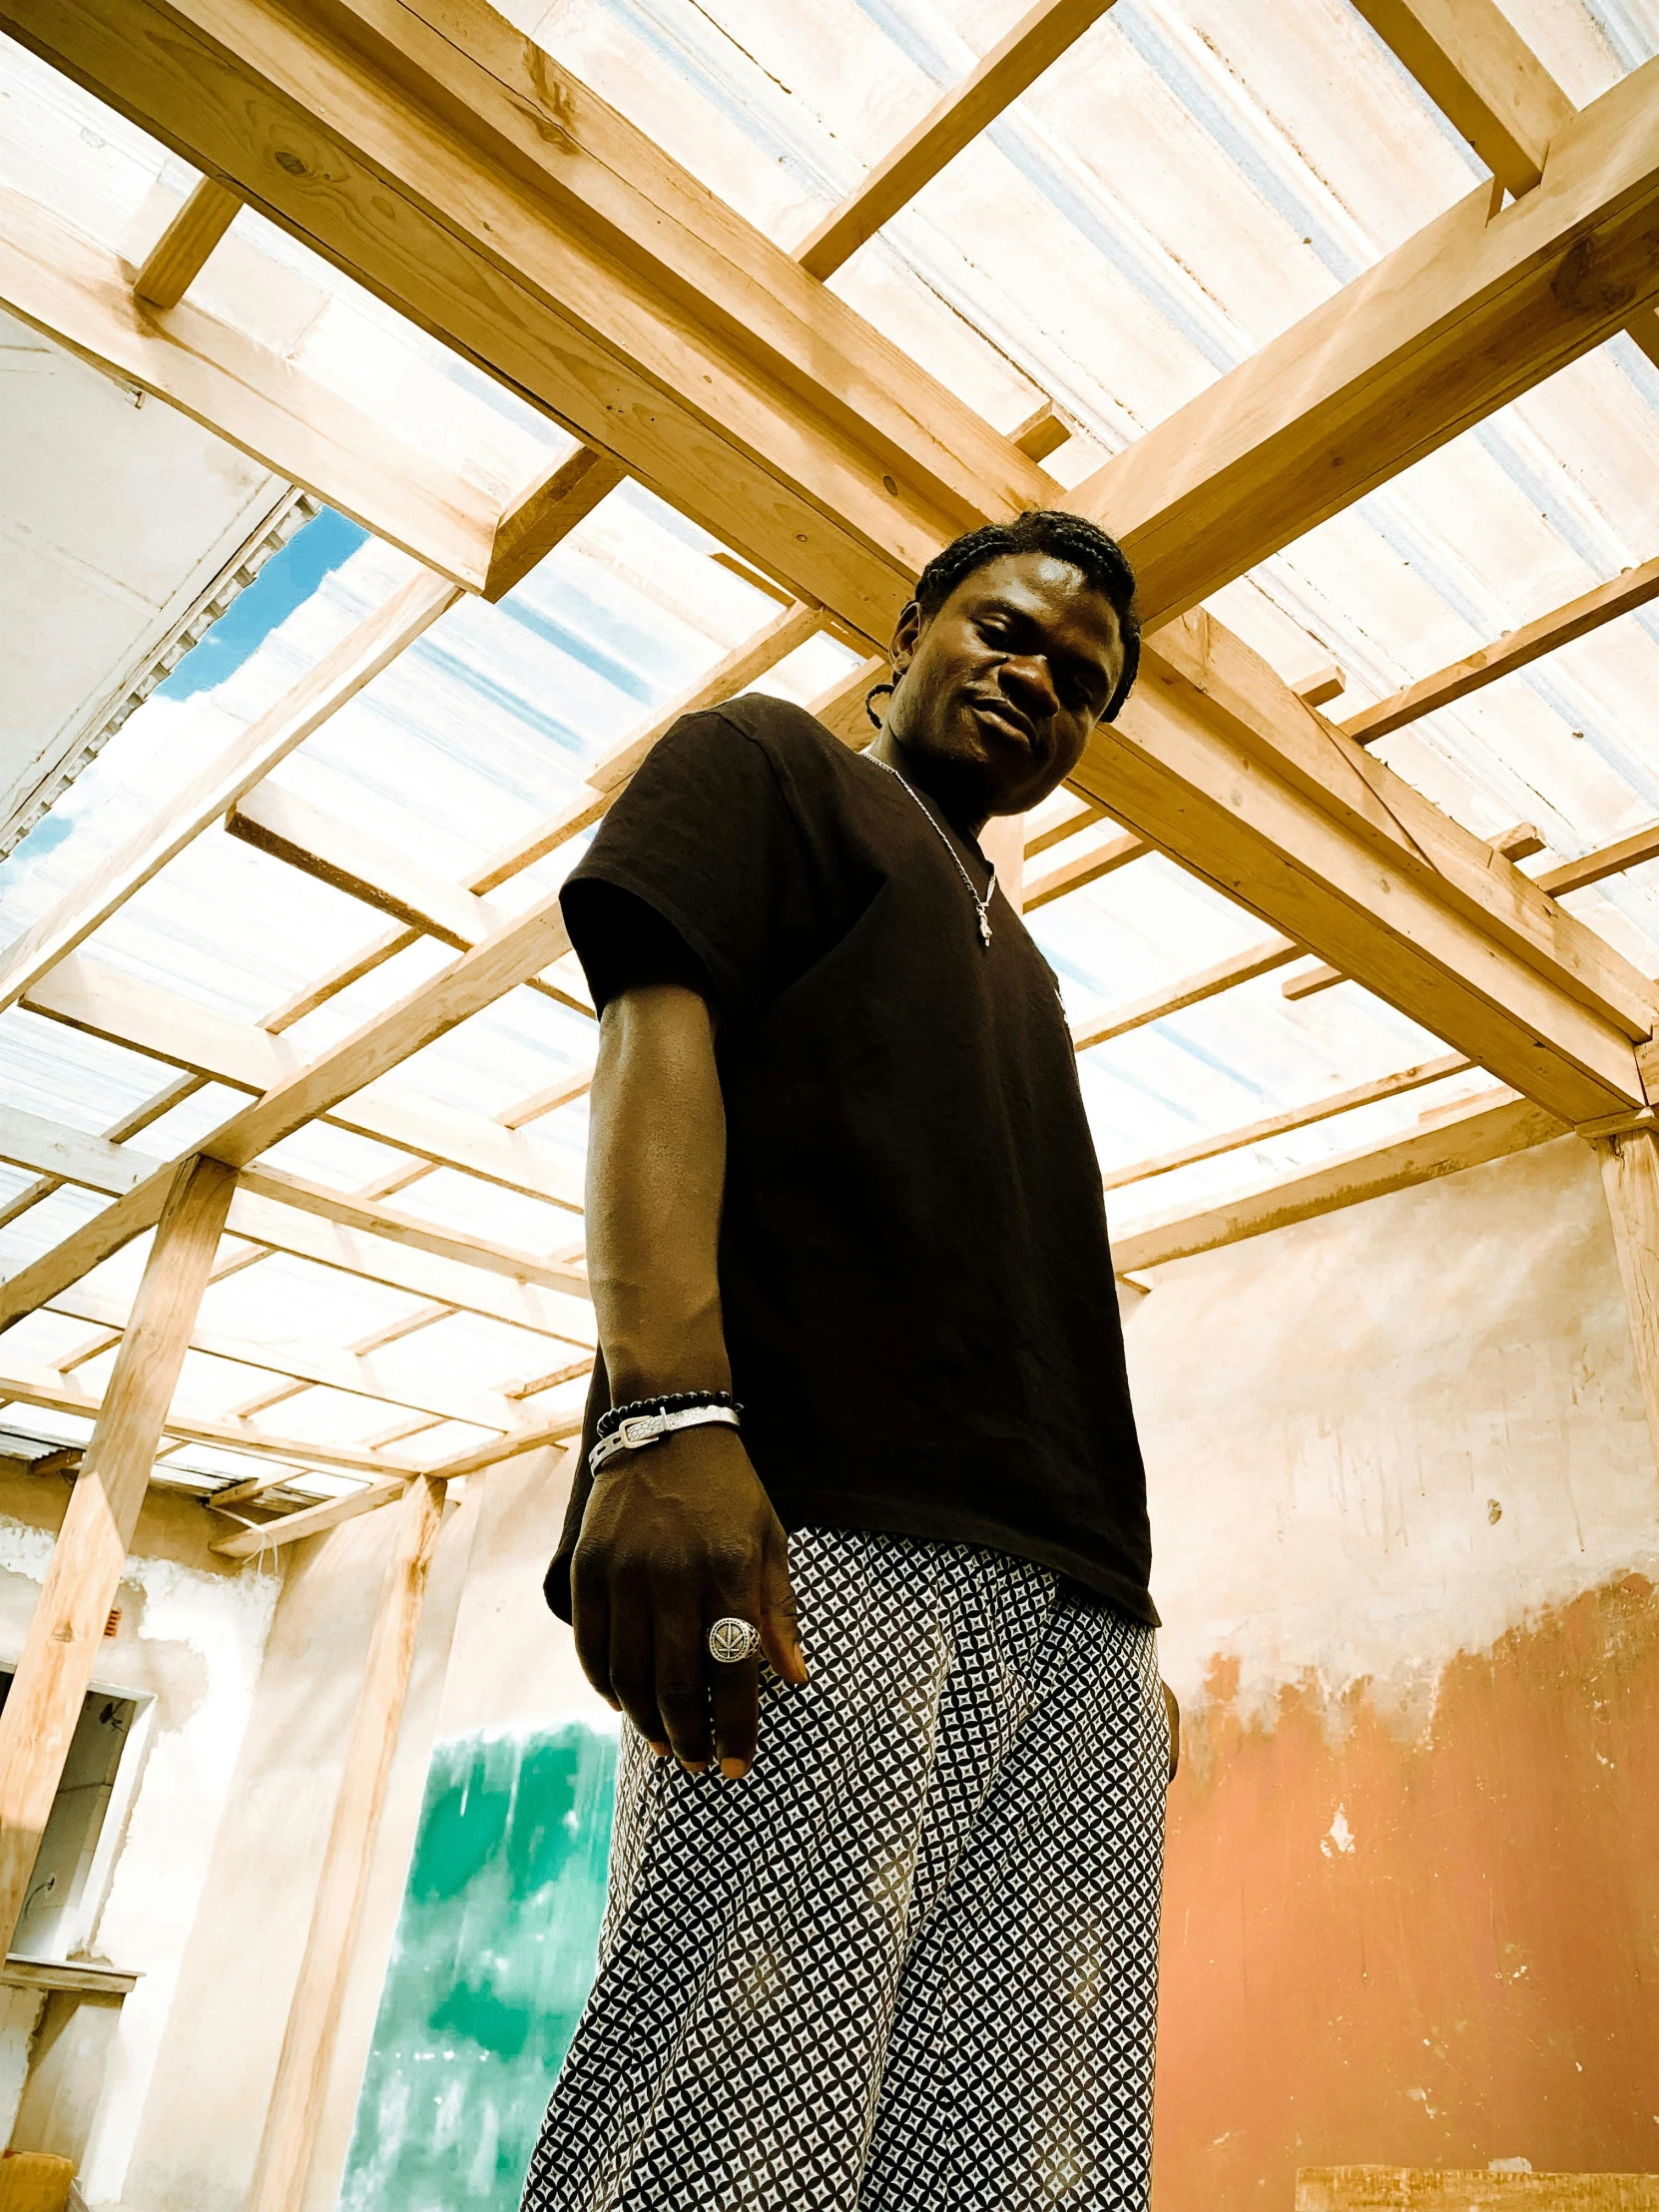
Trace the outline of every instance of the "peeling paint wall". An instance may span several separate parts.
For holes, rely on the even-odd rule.
[[[94,1687],[145,1701],[136,1786],[120,1833],[107,1837],[109,1877],[93,1901],[85,1947],[95,1958],[142,1975],[122,2006],[79,2186],[90,2207],[119,2202],[130,2151],[151,2088],[187,1942],[252,1705],[278,1585],[273,1574],[215,1558],[207,1546],[216,1529],[195,1501],[156,1489],[146,1501],[118,1599],[120,1630],[101,1646]],[[69,1493],[67,1480],[23,1474],[12,1461],[0,1461],[0,1664],[16,1665]],[[37,1992],[0,1991],[0,2140],[14,2124],[42,1999]]]
[[[485,2212],[516,2212],[533,2138],[590,1982],[603,1901],[616,1747],[616,1720],[579,1677],[569,1632],[546,1611],[539,1586],[562,1519],[569,1463],[547,1451],[490,1471],[457,1628],[415,1852],[379,2009],[339,2203],[341,2212],[447,2212],[461,2202]]]
[[[1166,1269],[1129,1324],[1128,1348],[1153,1489],[1165,1671],[1186,1707],[1186,1764],[1171,1797],[1159,2063],[1155,2212],[1232,2212],[1290,2205],[1297,2166],[1362,2162],[1466,2167],[1522,2156],[1539,2170],[1659,2170],[1659,1870],[1652,1848],[1652,1806],[1659,1801],[1659,1495],[1605,1207],[1590,1149],[1571,1140]]]

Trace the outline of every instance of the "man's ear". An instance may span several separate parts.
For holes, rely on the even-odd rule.
[[[913,658],[924,621],[918,604],[913,598],[903,609],[894,630],[889,656],[895,676],[902,674]]]

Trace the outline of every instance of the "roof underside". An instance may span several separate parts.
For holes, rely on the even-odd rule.
[[[1070,487],[1469,192],[1485,172],[1345,0],[1124,0],[833,277],[833,289],[1002,430],[1050,399],[1072,433],[1044,465]],[[275,772],[274,783],[460,884],[569,802],[591,766],[779,613],[776,595],[722,561],[719,542],[626,482],[497,606],[465,597]],[[1213,610],[1295,685],[1337,663],[1343,719],[1659,552],[1659,372],[1621,335],[1215,595]],[[791,249],[1017,19],[1021,0],[563,0],[511,9],[521,27],[780,245]],[[293,1486],[316,1497],[369,1478],[376,1441],[435,1464],[491,1433],[432,1411],[433,1384],[507,1392],[581,1365],[594,1328],[584,1299],[547,1293],[535,1328],[228,1237],[202,1327],[270,1353],[268,1367],[193,1352],[177,1403],[215,1423],[247,1418],[292,1443]],[[1534,825],[1538,871],[1600,847],[1659,819],[1659,601],[1377,743],[1378,755],[1482,838]],[[387,939],[386,914],[216,829],[195,840],[80,949],[108,969],[316,1049],[441,969],[452,949],[424,935],[312,1004],[317,986]],[[1354,984],[1287,999],[1288,968],[1082,1052],[1083,1089],[1107,1175],[1444,1054],[1443,1044]],[[11,942],[415,569],[409,557],[322,517],[329,560],[264,633],[245,596],[246,633],[216,654],[214,633],[132,717],[0,872],[0,944]],[[571,448],[567,436],[247,209],[191,293],[500,499]],[[195,179],[164,150],[14,46],[0,44],[0,180],[137,263]],[[1040,906],[1027,917],[1079,1026],[1261,941],[1263,923],[1156,852]],[[521,987],[398,1070],[398,1091],[503,1121],[591,1064],[595,1024],[568,956],[547,991]],[[386,1192],[405,1216],[543,1257],[580,1254],[579,1214],[320,1122],[279,1144],[265,1163],[340,1192]],[[113,1131],[180,1084],[179,1067],[20,1007],[0,1015],[0,1102],[92,1134]],[[1487,1084],[1476,1069],[1113,1192],[1115,1229],[1344,1153]],[[1659,0],[1510,0],[1513,24],[1579,105],[1659,51]],[[15,1272],[108,1202],[94,1192],[0,1166],[0,1271]],[[1659,973],[1659,861],[1567,895],[1571,908],[1649,974]],[[98,1392],[117,1330],[49,1309],[9,1331],[3,1349]],[[379,1399],[282,1380],[283,1344],[375,1341]],[[200,1081],[129,1139],[132,1152],[168,1159],[224,1119],[247,1094]],[[851,650],[822,634],[792,653],[761,686],[810,704],[856,664]],[[526,1138],[579,1188],[586,1108],[580,1097],[525,1124]],[[231,1444],[184,1443],[169,1464],[207,1485],[272,1470]],[[508,912],[555,884],[584,846],[579,837],[489,893]],[[121,1307],[139,1280],[147,1238],[85,1279],[86,1300]],[[1027,861],[1028,878],[1117,831],[1096,819]],[[14,1405],[8,1423],[78,1441],[87,1417]],[[581,1401],[581,1374],[511,1402],[538,1417]],[[304,1463],[303,1443],[359,1453],[361,1469]],[[1060,796],[1028,828],[1039,838],[1078,805]]]

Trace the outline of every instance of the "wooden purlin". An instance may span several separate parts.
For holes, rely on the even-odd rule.
[[[167,309],[182,299],[233,223],[242,206],[241,198],[209,177],[200,180],[146,258],[133,282],[134,295],[146,306]]]
[[[1430,1126],[1369,1145],[1261,1189],[1134,1225],[1112,1235],[1113,1265],[1125,1276],[1216,1249],[1525,1150],[1570,1133],[1568,1125],[1510,1092],[1487,1093]]]
[[[1065,494],[1059,504],[1097,519],[1121,539],[1135,567],[1148,624],[1182,612],[1610,336],[1659,293],[1659,59],[1632,73],[1572,118],[1552,142],[1541,183],[1521,200],[1500,207],[1497,185],[1482,186]]]
[[[957,86],[953,87],[797,249],[795,257],[808,274],[826,279],[904,207],[1104,14],[1113,0],[1039,0]]]
[[[1659,558],[1628,570],[1542,616],[1505,633],[1503,637],[1344,720],[1339,726],[1356,741],[1368,745],[1501,679],[1659,597]]]
[[[475,590],[485,584],[498,504],[458,472],[445,468],[281,355],[186,298],[162,311],[135,294],[129,267],[22,194],[0,186],[0,303],[81,358],[163,400],[208,427],[273,472],[306,489],[457,583]]]
[[[1105,1191],[1128,1187],[1239,1150],[1270,1142],[1280,1137],[1471,1070],[1473,1065],[1464,1055],[1450,1054],[1259,1119],[1254,1123],[1189,1143],[1185,1146],[1108,1171],[1102,1178]]]

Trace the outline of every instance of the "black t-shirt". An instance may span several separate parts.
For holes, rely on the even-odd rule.
[[[1130,1404],[1101,1187],[1055,976],[1000,892],[991,906],[992,943],[982,945],[970,892],[939,834],[894,776],[843,748],[803,708],[752,694],[680,722],[646,760],[565,885],[562,911],[598,1003],[641,981],[682,980],[702,990],[713,1008],[729,1145],[718,1264],[725,1330],[747,1450],[786,1528],[832,1524],[984,1545],[1045,1564],[1151,1622],[1146,1487]],[[548,1585],[550,1602],[568,1618],[568,1561],[589,1489],[584,1466]],[[975,843],[951,839],[976,887],[988,871]]]

